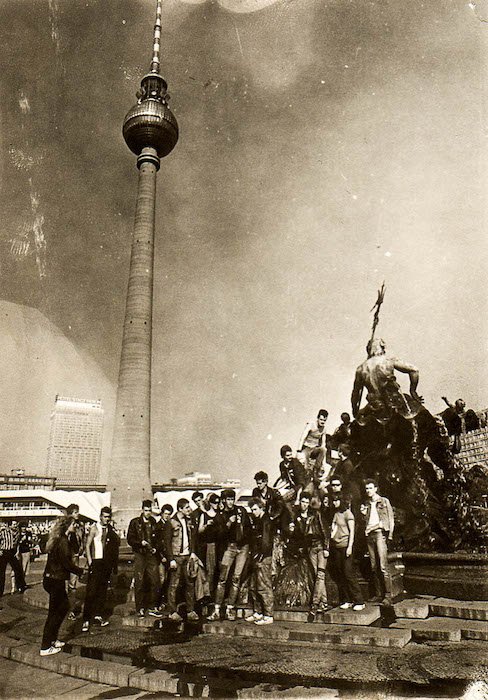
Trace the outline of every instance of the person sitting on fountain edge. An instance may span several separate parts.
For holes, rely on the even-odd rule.
[[[319,474],[326,455],[326,439],[325,426],[328,416],[328,411],[322,408],[317,415],[316,421],[307,423],[299,441],[297,453],[301,453],[303,456],[305,468],[310,480],[314,480],[317,474]]]
[[[310,479],[307,475],[303,465],[293,454],[291,447],[288,445],[283,445],[280,450],[282,460],[279,465],[280,476],[275,482],[274,487],[285,491],[284,493],[280,490],[285,502],[289,508],[295,503],[298,494],[310,483]]]

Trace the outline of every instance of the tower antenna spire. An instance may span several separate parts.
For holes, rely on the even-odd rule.
[[[162,0],[157,0],[156,5],[156,19],[154,27],[153,53],[150,71],[153,73],[159,74],[160,68],[160,48],[161,38],[162,22],[161,18],[162,12]]]

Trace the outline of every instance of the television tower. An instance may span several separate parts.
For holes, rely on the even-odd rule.
[[[156,179],[161,159],[172,151],[178,141],[178,124],[168,105],[167,83],[160,74],[161,0],[157,0],[152,60],[149,73],[142,78],[137,104],[130,109],[123,122],[123,135],[129,149],[136,155],[139,174],[122,345],[118,382],[112,451],[107,488],[111,493],[111,500],[117,527],[126,528],[130,519],[140,512],[142,498],[152,498],[150,471],[150,432],[152,319],[155,210]]]

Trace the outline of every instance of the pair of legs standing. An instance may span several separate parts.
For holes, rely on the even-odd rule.
[[[66,590],[66,581],[64,580],[44,577],[43,582],[43,587],[49,595],[49,606],[48,613],[43,632],[41,647],[41,653],[53,648],[58,640],[58,635],[60,627],[70,607],[68,597]]]
[[[92,563],[87,582],[83,612],[83,616],[84,626],[87,627],[86,623],[89,623],[92,618],[96,618],[103,621],[108,585],[111,571],[103,559],[94,559]]]
[[[338,587],[339,599],[340,604],[348,607],[353,606],[363,605],[363,598],[355,570],[353,556],[346,556],[347,547],[339,547],[331,546],[330,553],[332,565],[333,576]]]
[[[374,600],[380,601],[384,599],[387,602],[391,600],[391,587],[388,569],[388,556],[386,532],[382,529],[378,529],[368,533],[366,538],[371,567],[373,578],[374,591],[375,593]]]
[[[327,561],[322,544],[312,545],[309,552],[309,557],[314,573],[315,580],[314,585],[311,608],[312,613],[318,610],[323,610],[327,608],[327,595],[325,581],[325,573]]]
[[[251,622],[255,622],[258,624],[269,624],[273,622],[274,604],[274,600],[272,582],[272,557],[269,556],[260,561],[253,562],[249,590],[250,596],[253,606],[253,613],[246,619]]]
[[[178,615],[177,608],[176,594],[181,581],[183,578],[185,589],[185,596],[187,615],[192,618],[196,616],[194,609],[195,587],[195,583],[194,579],[190,578],[188,570],[189,555],[179,555],[174,557],[176,564],[176,569],[170,569],[168,589],[168,612],[174,616]]]
[[[134,581],[135,603],[137,611],[148,609],[153,609],[157,606],[159,597],[160,590],[159,559],[155,556],[151,554],[144,554],[136,552],[134,555]],[[145,590],[145,584],[148,588],[148,591]]]

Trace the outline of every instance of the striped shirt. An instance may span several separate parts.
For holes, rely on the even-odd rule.
[[[0,524],[0,551],[4,551],[13,549],[15,547],[14,534],[11,528],[4,524]]]

